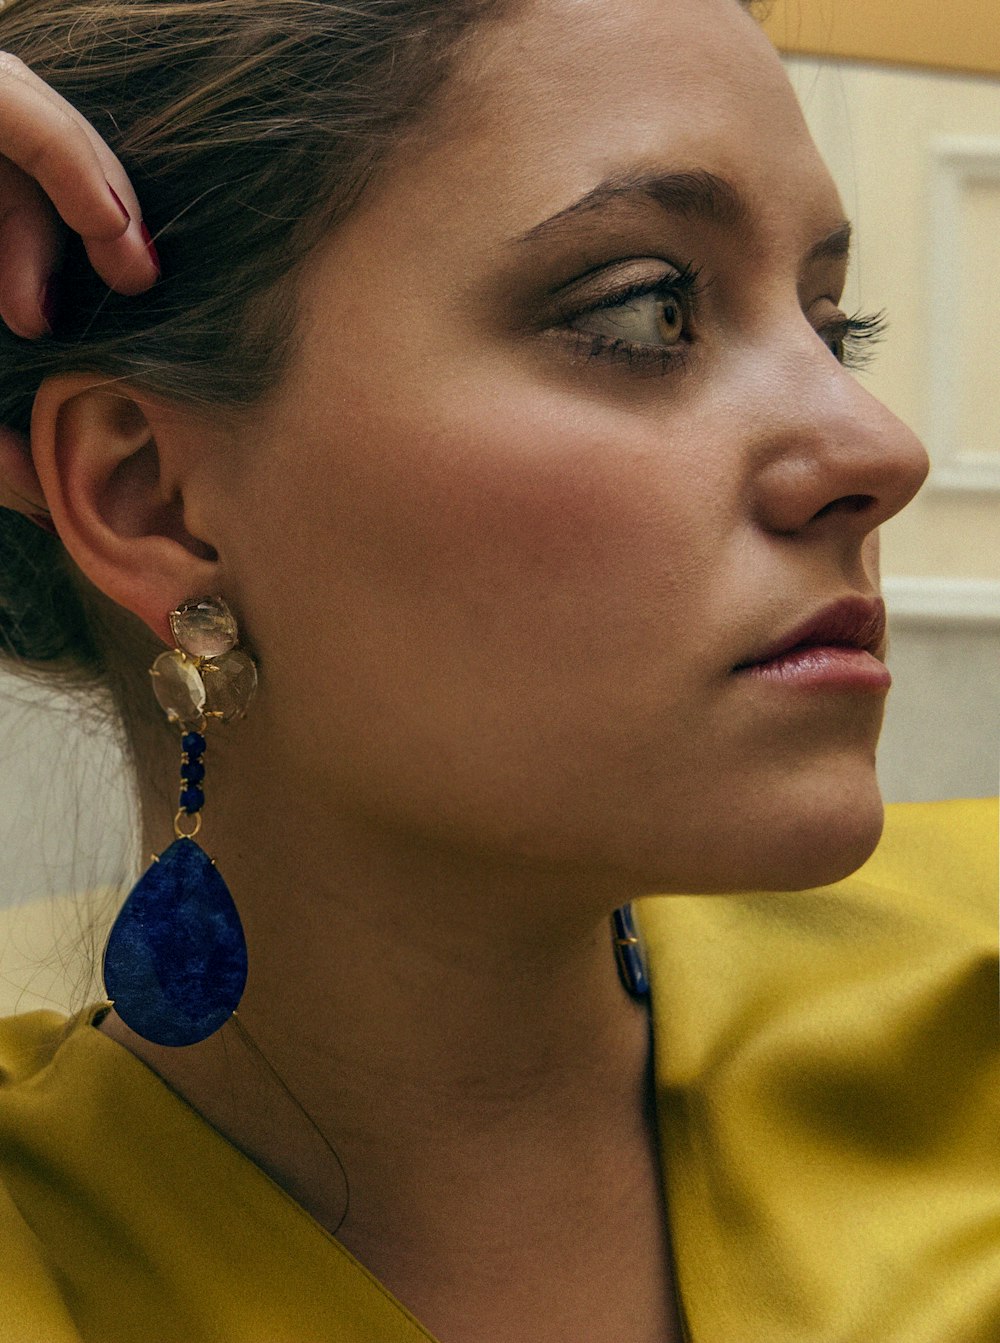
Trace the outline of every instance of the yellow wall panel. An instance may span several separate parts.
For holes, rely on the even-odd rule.
[[[781,51],[995,75],[1000,74],[1000,5],[997,0],[773,0],[764,25]]]

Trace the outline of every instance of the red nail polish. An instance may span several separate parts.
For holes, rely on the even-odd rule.
[[[58,316],[58,282],[55,276],[51,276],[47,281],[41,293],[39,300],[39,306],[50,333],[54,333]]]
[[[131,217],[127,208],[112,186],[108,183],[108,188],[112,197],[117,205],[125,221],[131,222]]]
[[[50,516],[41,514],[28,514],[29,519],[38,526],[54,535],[58,534]]]
[[[140,232],[147,249],[149,255],[156,269],[158,278],[161,273],[161,265],[157,251],[147,227],[144,221],[140,221]]]

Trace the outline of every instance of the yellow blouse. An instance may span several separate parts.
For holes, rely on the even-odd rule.
[[[842,883],[807,893],[651,897],[638,910],[650,964],[661,1152],[680,1294],[691,1343],[998,1343],[1000,1339],[1000,1049],[997,906],[998,810],[996,800],[891,806],[882,845],[863,869]],[[336,1240],[139,1061],[92,1027],[93,1007],[72,1020],[40,1011],[0,1021],[0,1338],[3,1343],[417,1343],[431,1336]]]

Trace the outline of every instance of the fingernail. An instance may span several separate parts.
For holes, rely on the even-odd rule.
[[[57,530],[51,519],[48,515],[38,514],[28,514],[29,519],[38,526],[54,535],[58,535]]]
[[[51,276],[47,281],[41,292],[39,299],[39,307],[50,334],[54,333],[58,316],[58,283],[55,276]]]
[[[110,193],[126,222],[131,222],[131,216],[127,208],[112,186],[108,183],[108,188]]]
[[[161,273],[161,265],[157,251],[145,222],[141,220],[140,225],[140,232],[147,249],[149,256],[155,267],[158,278]]]

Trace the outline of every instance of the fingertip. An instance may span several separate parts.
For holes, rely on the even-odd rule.
[[[141,236],[141,228],[134,233],[110,243],[101,243],[94,240],[85,240],[86,251],[95,270],[108,287],[117,293],[127,296],[136,296],[147,291],[158,280],[158,272]]]
[[[114,188],[109,182],[108,185],[108,190],[122,217],[126,230],[131,221],[131,215],[128,209]]]
[[[14,335],[27,340],[36,340],[49,333],[45,318],[41,311],[41,306],[39,302],[36,313],[24,312],[12,308],[8,305],[0,309],[0,319]]]
[[[155,271],[155,279],[159,279],[162,272],[162,267],[156,247],[151,235],[144,221],[140,221],[140,231],[147,253]]]
[[[103,199],[107,203],[100,207],[99,212],[91,212],[91,216],[84,228],[78,229],[85,242],[110,244],[118,241],[128,233],[133,222],[134,217],[138,217],[138,210],[133,214],[119,192],[105,179],[106,192]]]
[[[47,280],[42,289],[39,299],[39,309],[49,335],[55,332],[58,317],[59,301],[58,293],[59,289],[57,276],[53,275]]]
[[[0,224],[0,319],[20,339],[35,340],[48,333],[50,329],[45,308],[47,282],[58,266],[61,249],[51,214],[38,208],[36,199],[30,194],[19,201],[15,198],[13,205]]]

